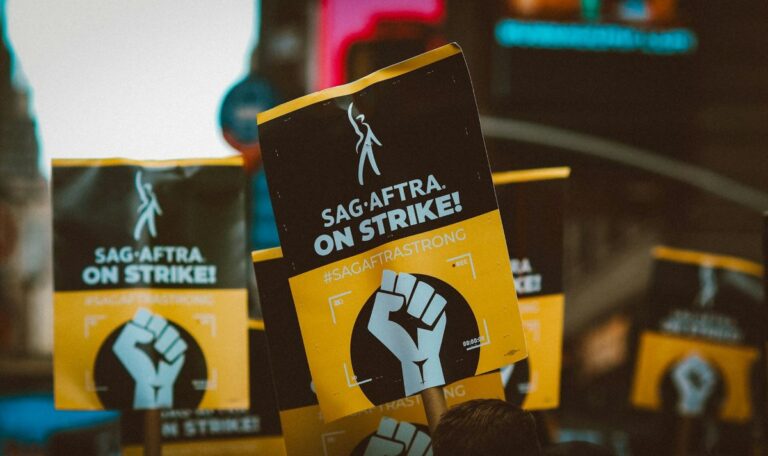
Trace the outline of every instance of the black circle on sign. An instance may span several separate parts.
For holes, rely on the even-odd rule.
[[[116,328],[104,341],[97,354],[94,369],[94,381],[97,394],[104,407],[108,409],[133,409],[135,382],[127,370],[114,353],[112,348],[119,334],[128,322]],[[202,388],[196,389],[195,384],[199,387],[204,383],[200,380],[207,380],[207,366],[201,349],[190,333],[179,325],[169,320],[168,324],[178,331],[182,340],[187,344],[184,363],[174,384],[173,399],[173,408],[197,408],[205,392]],[[159,360],[159,355],[149,343],[136,345],[145,352],[156,365]]]
[[[377,435],[377,432],[373,432],[365,437],[361,442],[357,444],[350,454],[350,456],[362,456],[364,455],[370,440],[373,436]],[[430,435],[428,427],[424,425],[416,423],[409,423],[414,425],[418,429],[416,430],[422,432],[428,435]],[[398,456],[403,456],[407,454],[407,451],[402,451]]]
[[[368,400],[377,405],[403,397],[404,391],[401,363],[367,328],[378,289],[367,300],[357,317],[352,334],[350,351],[354,374]],[[413,274],[419,281],[423,281],[434,288],[436,292],[446,299],[445,313],[447,320],[440,352],[440,358],[446,384],[475,375],[479,359],[479,349],[468,349],[464,342],[471,342],[479,337],[478,325],[472,309],[462,295],[448,284],[434,277],[418,274]],[[392,319],[405,327],[416,327],[429,328],[419,320],[407,314],[405,305],[400,311],[393,313]]]

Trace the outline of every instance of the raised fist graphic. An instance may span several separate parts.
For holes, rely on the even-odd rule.
[[[715,371],[706,360],[694,353],[688,356],[673,367],[672,378],[679,397],[677,407],[680,414],[684,416],[690,416],[694,417],[699,416],[703,413],[707,402],[712,394],[717,383],[717,375]]]
[[[372,436],[369,441],[365,451],[364,456],[432,456],[431,441],[429,435],[417,429],[413,424],[406,422],[400,422],[388,417],[383,417],[380,422],[376,435]]]
[[[430,387],[443,385],[445,381],[439,356],[447,320],[445,311],[446,301],[442,296],[436,293],[433,287],[410,274],[384,270],[382,276],[381,286],[375,297],[373,308],[367,329],[397,357],[401,363],[405,395],[411,395]],[[414,320],[417,326],[414,337],[399,323],[392,320],[392,315],[404,308]]]
[[[126,324],[112,347],[113,351],[136,383],[134,398],[134,409],[171,408],[173,404],[173,387],[185,360],[184,354],[188,346],[180,336],[179,332],[162,317],[143,308],[139,308],[131,321]],[[156,365],[150,355],[139,344],[151,346],[160,357]]]

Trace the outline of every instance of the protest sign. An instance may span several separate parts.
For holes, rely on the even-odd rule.
[[[252,253],[274,376],[284,441],[288,454],[357,455],[381,456],[392,454],[405,454],[422,455],[431,454],[431,444],[423,402],[419,395],[400,399],[327,423],[319,406],[309,368],[296,312],[288,283],[288,265],[279,248],[256,251]],[[446,386],[444,392],[448,404],[453,405],[473,399],[486,398],[503,399],[504,393],[498,371],[458,381]]]
[[[166,410],[161,413],[161,429],[163,444],[163,454],[170,456],[178,454],[215,455],[225,454],[234,455],[266,454],[273,455],[285,454],[276,399],[263,322],[251,319],[249,325],[250,407],[246,410],[199,410],[183,409]],[[121,421],[121,430],[124,454],[130,456],[144,454],[141,446],[143,442],[142,427],[142,414],[138,412],[124,412]]]
[[[551,409],[558,407],[559,401],[564,309],[564,299],[562,273],[563,257],[563,220],[565,191],[570,169],[561,167],[493,173],[493,177],[510,257],[529,354],[528,358],[501,369],[507,400],[529,410]]]
[[[355,82],[302,97],[258,115],[264,162],[301,331],[321,408],[328,421],[431,388],[496,369],[527,356],[507,250],[466,63],[457,45],[448,45],[374,73]]]
[[[53,165],[54,258],[55,295],[54,300],[54,394],[57,408],[69,409],[248,408],[247,352],[246,265],[242,253],[245,243],[243,175],[241,158],[227,159],[167,161],[97,160],[54,160]]]
[[[756,363],[765,337],[764,312],[761,287],[762,266],[740,258],[658,246],[653,252],[655,263],[647,318],[641,331],[631,400],[637,407],[675,412],[683,416],[695,417],[710,414],[726,421],[746,422],[753,414],[753,391],[763,386],[754,383]]]

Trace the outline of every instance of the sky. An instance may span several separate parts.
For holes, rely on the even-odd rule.
[[[6,17],[9,40],[15,54],[15,80],[30,87],[32,112],[36,118],[44,169],[52,158],[122,157],[156,159],[227,156],[236,153],[223,139],[218,123],[219,104],[229,88],[247,74],[249,56],[257,38],[255,31],[257,0],[229,0],[218,2],[203,0],[66,0],[6,0]]]

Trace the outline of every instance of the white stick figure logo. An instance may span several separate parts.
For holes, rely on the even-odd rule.
[[[141,201],[141,203],[137,210],[139,217],[134,229],[133,236],[136,241],[140,240],[142,230],[145,226],[149,234],[153,238],[157,236],[155,221],[155,215],[162,215],[162,210],[153,189],[152,184],[146,183],[142,183],[142,172],[140,171],[136,174],[135,181],[135,185]]]
[[[368,162],[371,168],[376,175],[381,175],[377,165],[373,151],[373,144],[383,146],[374,134],[369,124],[365,120],[365,116],[361,114],[354,116],[352,112],[353,107],[353,103],[350,103],[347,111],[349,120],[358,137],[356,145],[356,151],[359,156],[358,173],[358,180],[360,185],[364,184],[363,174],[366,162]]]
[[[718,287],[717,278],[715,270],[712,266],[703,266],[699,268],[699,274],[700,290],[696,298],[696,302],[700,308],[710,308],[714,306],[716,296],[718,292]]]

